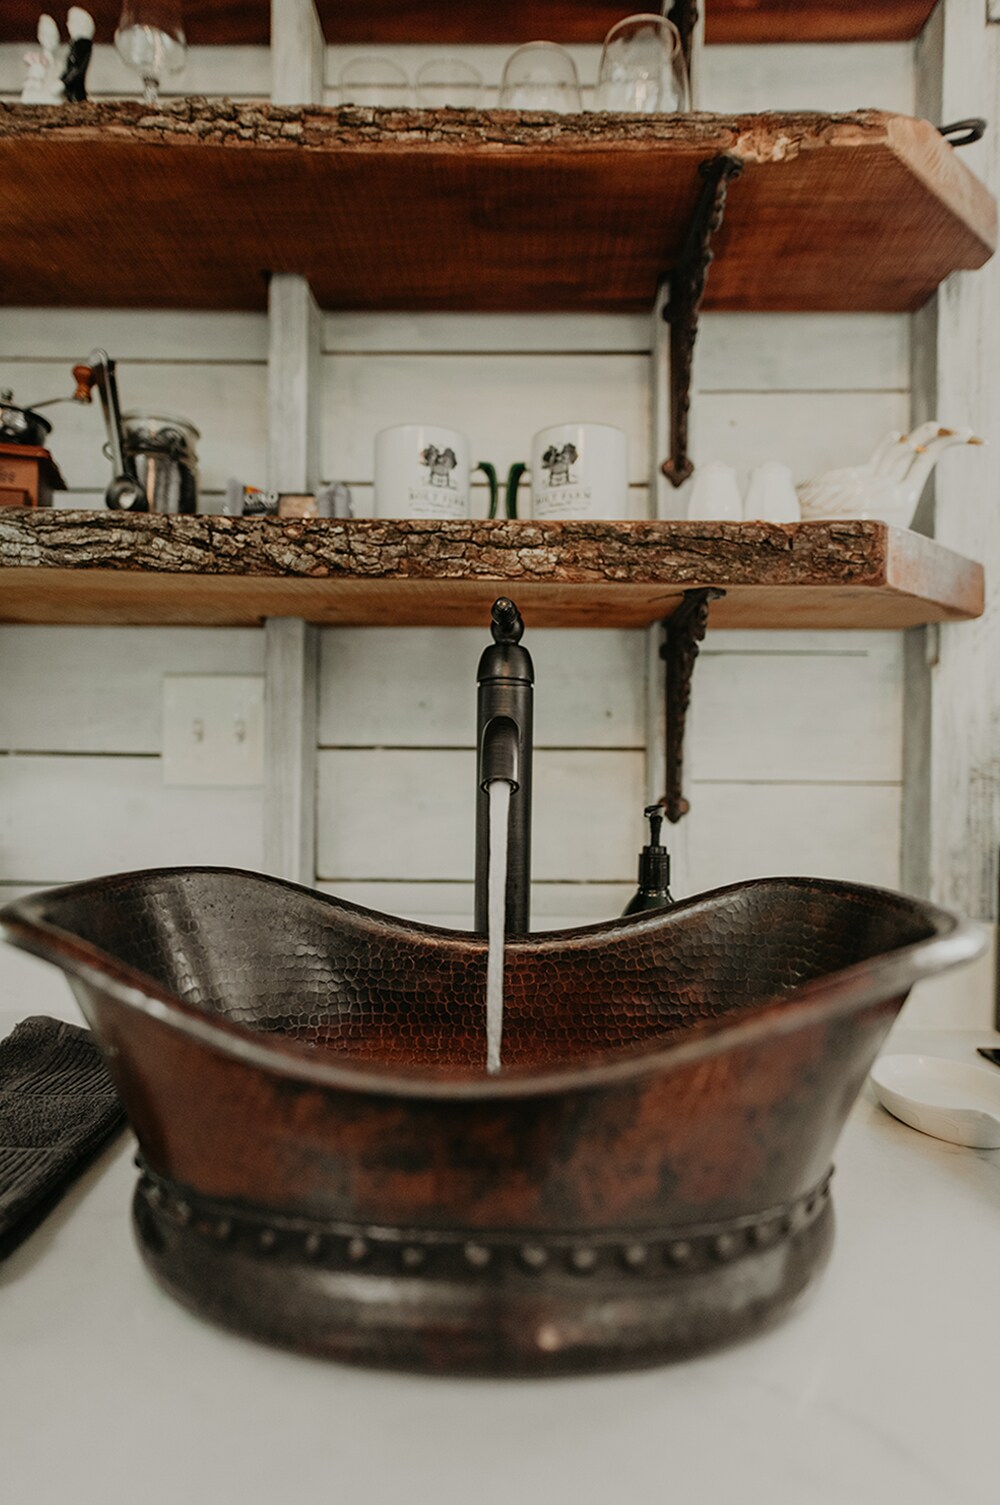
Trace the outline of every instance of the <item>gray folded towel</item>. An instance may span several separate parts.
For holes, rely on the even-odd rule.
[[[0,1045],[0,1260],[10,1253],[44,1218],[101,1147],[124,1124],[124,1112],[88,1030],[39,1015],[22,1021]]]

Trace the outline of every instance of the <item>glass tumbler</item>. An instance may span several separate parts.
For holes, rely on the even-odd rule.
[[[476,68],[461,59],[443,58],[424,62],[416,76],[416,97],[418,106],[425,108],[441,108],[446,107],[474,109],[480,106],[483,89],[483,77]]]
[[[388,58],[373,56],[362,56],[351,60],[340,70],[340,103],[366,107],[409,107],[412,103],[412,94],[409,77],[403,68]]]
[[[606,35],[601,58],[595,104],[600,111],[643,113],[672,113],[690,109],[690,91],[687,69],[679,32],[668,19],[650,13],[631,16],[617,23]]]
[[[560,113],[579,113],[582,109],[582,99],[576,67],[571,55],[559,45],[544,41],[536,41],[521,46],[507,59],[502,76],[499,97],[499,107],[503,109],[550,111]]]

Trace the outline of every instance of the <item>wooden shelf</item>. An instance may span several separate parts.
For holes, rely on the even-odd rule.
[[[375,625],[482,625],[497,594],[511,594],[533,626],[639,627],[672,615],[686,590],[715,586],[727,592],[712,608],[712,626],[751,628],[901,628],[980,615],[983,609],[983,569],[916,533],[865,520],[791,525],[658,522],[428,522],[242,519],[3,509],[0,513],[0,621],[24,623],[171,625],[257,625],[267,616],[300,616],[317,623]]]
[[[0,300],[25,305],[262,309],[269,271],[301,273],[324,308],[494,310],[647,310],[662,277],[677,261],[697,199],[699,163],[722,152],[736,153],[747,165],[732,189],[708,287],[707,307],[740,310],[908,310],[918,308],[949,273],[987,261],[996,241],[996,201],[930,124],[880,112],[730,116],[560,116],[491,112],[290,108],[185,100],[152,112],[137,102],[48,108],[0,104],[0,179],[3,183],[4,233],[0,241]]]
[[[517,44],[538,36],[562,43],[600,43],[610,26],[622,17],[622,8],[612,0],[496,0],[491,4],[470,4],[468,0],[319,0],[318,8],[327,42],[363,46],[412,43],[469,44]],[[707,40],[712,43],[829,41],[840,42],[907,40],[919,34],[936,0],[705,0]],[[184,19],[190,45],[268,44],[270,11],[267,0],[184,0]],[[38,0],[6,0],[0,10],[0,42],[34,42],[38,16]],[[96,19],[98,42],[110,42],[121,10],[121,0],[89,0],[88,8]]]

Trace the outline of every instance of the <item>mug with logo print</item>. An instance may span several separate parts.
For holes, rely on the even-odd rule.
[[[374,513],[376,517],[410,519],[462,519],[470,516],[470,453],[468,440],[459,432],[438,426],[423,424],[404,424],[385,429],[377,434],[375,442],[375,476]]]
[[[624,519],[627,514],[628,486],[628,449],[626,433],[609,425],[590,423],[566,423],[545,429],[533,436],[531,465],[533,516],[539,520],[588,519]]]

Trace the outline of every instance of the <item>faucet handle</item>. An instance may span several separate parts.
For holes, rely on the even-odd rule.
[[[508,598],[498,598],[493,604],[491,616],[491,632],[495,643],[518,643],[524,634],[524,622],[515,604]]]

